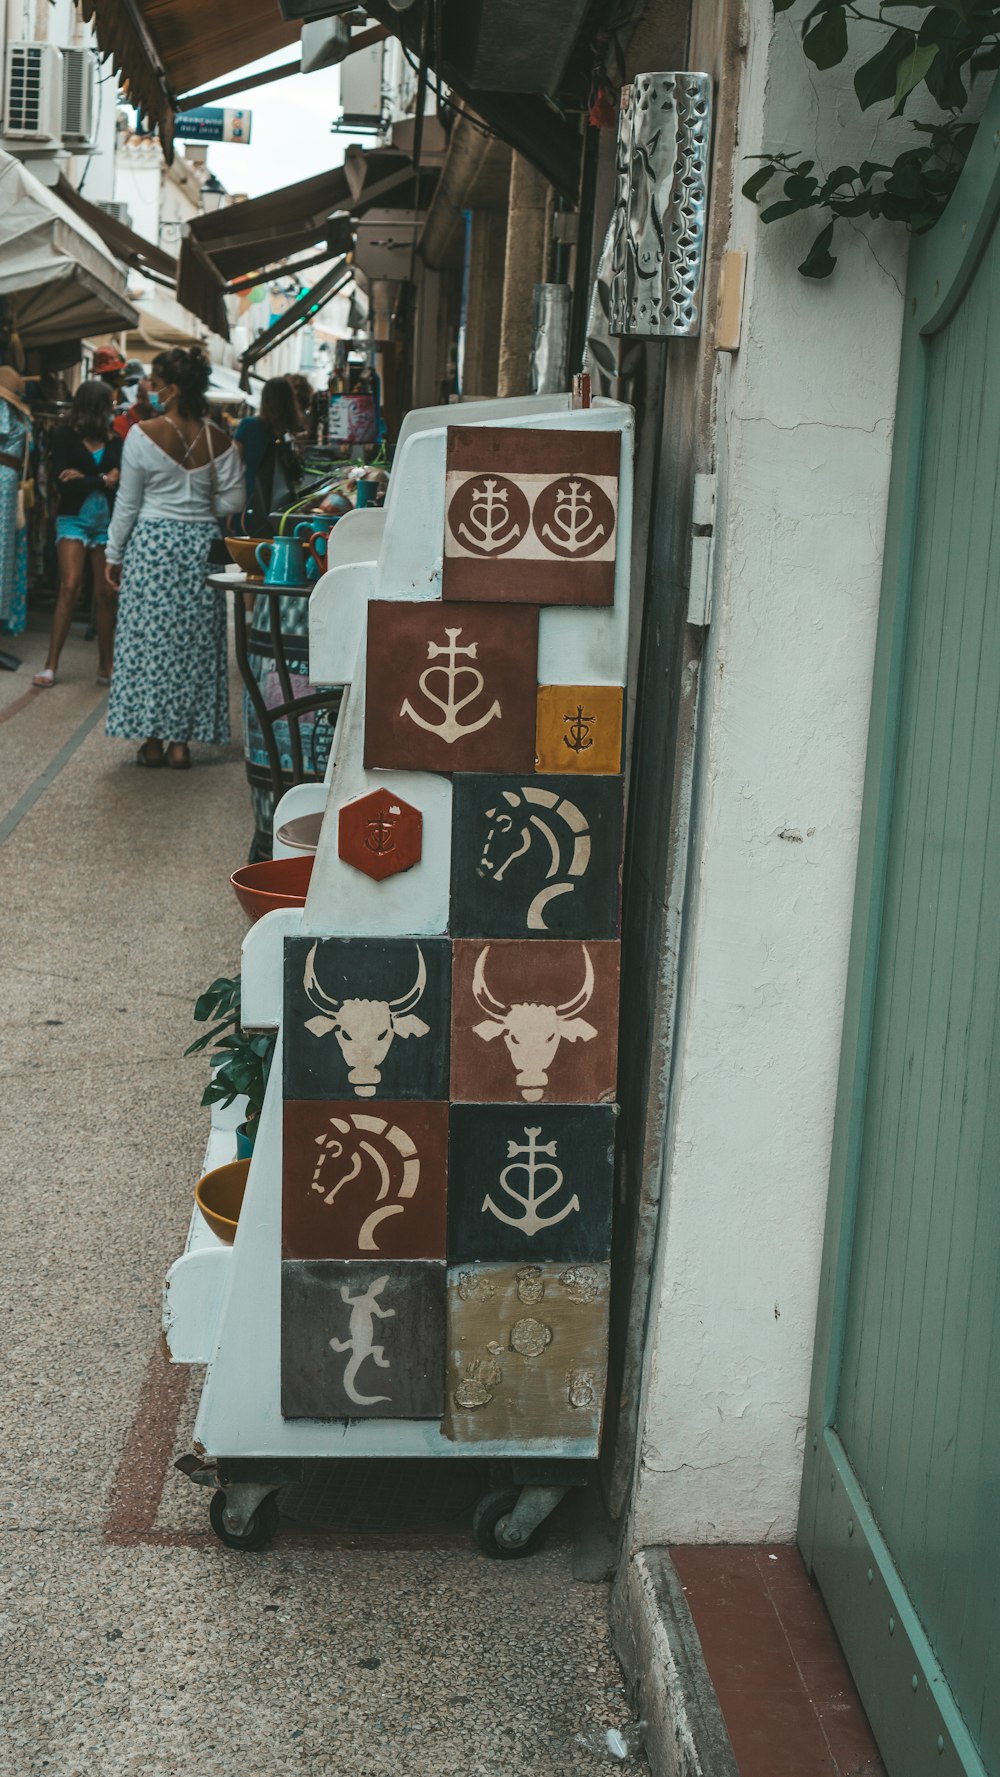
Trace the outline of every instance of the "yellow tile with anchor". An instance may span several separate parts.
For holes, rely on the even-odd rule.
[[[619,686],[545,685],[538,689],[536,727],[536,770],[543,772],[617,774],[622,766],[623,689]]]

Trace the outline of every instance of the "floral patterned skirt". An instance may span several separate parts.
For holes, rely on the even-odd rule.
[[[124,553],[107,727],[109,736],[225,744],[230,740],[226,594],[206,585],[209,548],[219,529],[214,522],[139,518]]]

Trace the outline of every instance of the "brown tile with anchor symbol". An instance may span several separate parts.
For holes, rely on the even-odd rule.
[[[547,605],[609,606],[614,597],[620,433],[608,431],[565,431],[534,428],[449,427],[447,444],[446,505],[442,593],[444,599]]]
[[[536,769],[540,772],[592,774],[618,774],[622,766],[623,691],[619,686],[548,685],[539,687],[537,698],[536,740]]]
[[[371,768],[451,773],[490,769],[534,771],[538,614],[533,608],[374,600],[370,605],[367,650],[365,766]]]
[[[619,943],[597,940],[538,942],[493,940],[456,940],[453,960],[451,1097],[453,1101],[563,1104],[613,1102],[616,1087],[619,984]]]

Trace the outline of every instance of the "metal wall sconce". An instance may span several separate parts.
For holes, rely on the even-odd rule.
[[[712,116],[712,81],[709,74],[667,71],[640,74],[623,90],[618,129],[612,275],[610,285],[610,331],[613,335],[654,338],[695,336],[699,332],[708,206],[708,185]]]

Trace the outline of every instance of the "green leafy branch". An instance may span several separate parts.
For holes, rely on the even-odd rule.
[[[1000,4],[985,0],[945,0],[930,6],[905,8],[924,15],[918,26],[894,24],[885,14],[901,9],[906,0],[871,0],[877,11],[869,12],[847,0],[815,0],[801,26],[803,53],[821,71],[843,62],[849,49],[848,20],[882,25],[887,35],[877,51],[858,67],[853,84],[861,111],[891,99],[893,116],[903,115],[909,96],[923,86],[944,115],[939,123],[910,123],[919,140],[889,163],[864,160],[858,166],[840,165],[824,178],[814,171],[816,162],[793,153],[756,156],[762,163],[742,187],[744,195],[758,203],[771,181],[783,176],[783,195],[760,212],[765,224],[808,210],[825,211],[829,216],[798,269],[807,278],[829,277],[837,261],[832,248],[837,222],[862,216],[903,223],[912,233],[923,233],[937,221],[955,188],[977,128],[964,116],[976,76],[1000,68]],[[790,10],[797,0],[773,0],[775,13]]]
[[[248,1101],[246,1120],[250,1124],[259,1118],[276,1038],[273,1031],[247,1033],[241,1026],[241,979],[238,975],[234,978],[217,978],[197,999],[193,1014],[195,1020],[203,1023],[213,1020],[212,1027],[188,1046],[185,1056],[210,1047],[220,1061],[200,1101],[205,1106],[219,1104],[227,1108],[237,1097],[246,1094]]]

